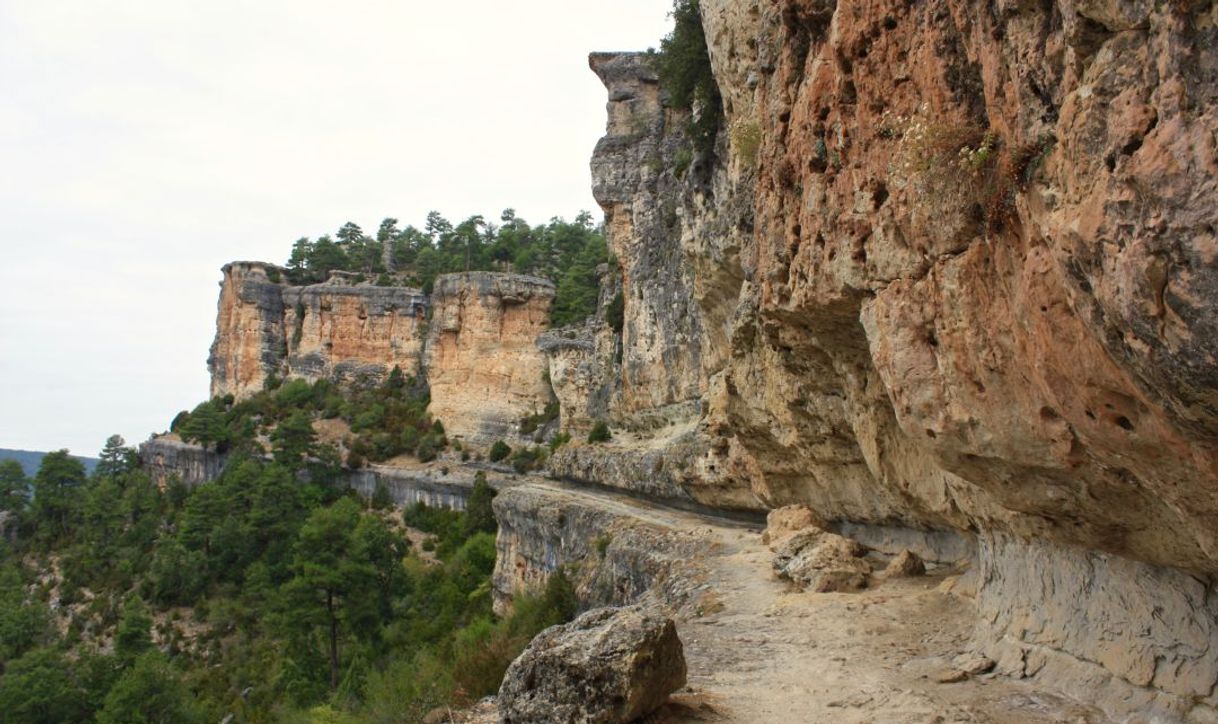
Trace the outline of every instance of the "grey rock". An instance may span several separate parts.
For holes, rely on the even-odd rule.
[[[638,606],[619,608],[602,608],[586,612],[570,623],[549,628],[537,636],[507,670],[498,696],[501,717],[506,724],[579,723],[623,723],[633,721],[663,704],[671,693],[686,684],[686,666],[683,649],[673,621]]]

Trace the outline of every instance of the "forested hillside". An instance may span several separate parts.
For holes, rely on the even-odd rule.
[[[277,436],[270,458],[259,453],[248,425],[228,440],[231,458],[221,479],[191,490],[175,481],[161,490],[137,467],[135,453],[116,436],[110,439],[92,476],[64,451],[48,454],[31,480],[15,461],[0,462],[0,509],[7,512],[0,561],[0,720],[18,722],[216,722],[231,714],[238,721],[416,721],[435,706],[464,703],[495,691],[506,666],[536,631],[573,615],[575,597],[565,576],[556,576],[538,598],[518,601],[513,616],[499,621],[491,613],[490,576],[495,559],[495,522],[489,506],[495,492],[480,478],[465,514],[417,507],[403,512],[389,510],[383,489],[366,502],[334,484],[332,464],[318,458],[310,433]],[[290,420],[310,405],[277,398],[277,413]],[[407,527],[423,533],[421,551],[409,544]]]

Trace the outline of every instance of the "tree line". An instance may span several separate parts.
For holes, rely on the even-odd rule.
[[[297,239],[287,260],[288,280],[297,285],[323,282],[333,270],[361,274],[369,281],[383,285],[408,284],[430,293],[437,275],[465,271],[502,271],[541,276],[555,282],[557,289],[552,311],[552,325],[557,326],[580,322],[595,313],[599,286],[596,268],[610,260],[602,229],[593,223],[590,213],[582,212],[571,222],[555,217],[544,225],[532,226],[507,208],[495,224],[479,214],[454,224],[437,212],[430,212],[421,228],[411,225],[400,227],[398,219],[385,218],[371,236],[354,222],[345,223],[334,235]]]

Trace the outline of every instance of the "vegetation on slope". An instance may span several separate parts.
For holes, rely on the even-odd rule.
[[[285,382],[270,380],[265,390],[237,403],[231,395],[202,402],[191,411],[178,413],[170,427],[185,440],[223,453],[233,451],[256,456],[270,454],[294,474],[306,469],[311,477],[325,483],[333,479],[342,463],[355,468],[367,462],[381,462],[402,454],[413,455],[423,462],[432,460],[449,445],[442,425],[426,411],[429,400],[427,389],[395,367],[379,387],[346,389],[323,379],[312,383],[298,379]],[[319,442],[313,422],[322,420],[342,420],[352,432],[343,443],[346,457],[334,442]]]
[[[595,312],[598,289],[596,267],[609,259],[602,231],[593,225],[591,215],[584,211],[571,223],[555,217],[547,224],[533,227],[509,209],[502,212],[499,224],[490,223],[479,214],[454,225],[437,212],[430,212],[422,229],[411,226],[399,228],[397,219],[389,218],[382,221],[374,237],[366,235],[358,225],[349,221],[332,237],[327,234],[316,239],[302,238],[295,242],[287,264],[289,280],[297,285],[323,281],[334,270],[364,274],[382,284],[398,283],[387,272],[393,270],[402,283],[417,286],[430,294],[436,275],[465,271],[505,271],[536,275],[553,280],[557,286],[551,321],[555,327],[582,321]]]
[[[722,98],[713,74],[698,0],[674,0],[672,14],[674,28],[661,42],[660,49],[652,58],[657,73],[673,107],[690,111],[691,115],[687,130],[696,151],[705,156],[713,155],[716,138],[724,119]]]
[[[490,611],[490,575],[495,559],[492,489],[479,479],[467,514],[416,508],[406,512],[405,523],[429,533],[436,560],[420,559],[403,534],[403,515],[370,509],[350,494],[294,475],[291,461],[252,456],[238,444],[221,479],[190,491],[176,483],[161,491],[135,466],[133,453],[113,437],[94,476],[63,452],[49,454],[31,481],[15,462],[0,463],[0,506],[18,519],[16,543],[0,543],[0,710],[9,721],[47,722],[218,721],[231,714],[238,721],[417,721],[434,706],[463,704],[495,690],[507,665],[536,631],[574,615],[574,595],[564,576],[556,576],[543,594],[520,602],[510,618],[497,620]]]

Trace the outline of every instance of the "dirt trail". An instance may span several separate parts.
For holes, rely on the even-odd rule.
[[[1029,683],[986,674],[955,683],[939,683],[937,677],[951,669],[951,658],[966,651],[974,615],[969,600],[938,591],[949,571],[912,578],[878,580],[872,588],[856,593],[797,592],[771,574],[771,552],[761,544],[757,526],[669,508],[613,491],[583,489],[531,479],[527,484],[545,487],[557,494],[650,523],[707,537],[718,544],[702,564],[708,572],[714,613],[677,620],[689,667],[688,686],[653,722],[708,721],[793,724],[803,722],[1104,722],[1098,711],[1038,690]]]
[[[954,683],[938,683],[937,676],[951,669],[951,658],[966,650],[973,617],[969,601],[938,591],[945,574],[879,581],[873,588],[857,593],[795,592],[770,574],[771,555],[755,532],[719,530],[720,552],[709,564],[711,581],[723,607],[717,613],[678,622],[689,667],[689,693],[676,698],[688,708],[673,719],[744,722],[1047,722],[1103,722],[1099,712],[1036,690],[1026,682],[985,675]]]

